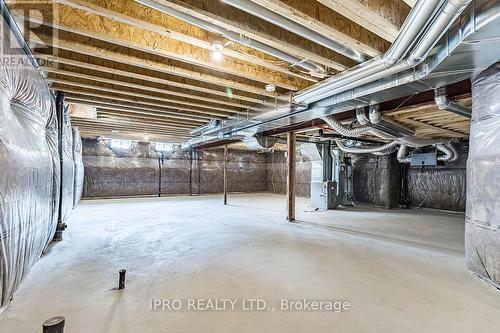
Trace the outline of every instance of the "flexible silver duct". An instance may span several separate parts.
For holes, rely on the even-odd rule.
[[[369,148],[361,148],[349,147],[345,146],[341,139],[336,141],[336,142],[339,149],[345,152],[349,153],[360,154],[369,153],[373,154],[374,153],[390,151],[391,149],[399,144],[397,141],[394,141],[377,147]]]
[[[461,104],[454,101],[450,100],[443,89],[436,89],[435,94],[435,102],[437,106],[440,110],[446,110],[464,117],[471,118],[471,114],[472,110],[469,108]]]
[[[332,116],[328,117],[323,118],[327,124],[331,127],[342,136],[351,137],[358,137],[371,131],[372,129],[371,127],[367,126],[363,126],[355,128],[350,128],[346,126],[345,126],[339,121]]]
[[[407,147],[405,144],[401,144],[398,150],[397,156],[397,160],[401,163],[402,163],[406,164],[411,162],[411,157],[407,155]]]
[[[285,61],[291,64],[313,72],[324,71],[321,67],[311,62],[306,61],[260,42],[249,38],[235,32],[228,30],[209,22],[197,18],[155,1],[156,0],[135,0],[136,2],[174,17],[199,27],[203,29],[220,35],[229,40],[245,45],[249,46],[255,49]]]
[[[438,157],[438,161],[441,161],[448,162],[453,160],[456,159],[456,156],[453,149],[450,148],[451,144],[438,144],[434,146],[437,147],[435,148],[445,154],[443,155]]]
[[[313,30],[274,12],[249,0],[222,0],[226,3],[234,7],[267,21],[284,29],[294,33],[316,43],[343,55],[359,63],[365,62],[366,58],[362,53],[346,45],[331,39]]]
[[[379,156],[383,156],[392,154],[398,150],[398,147],[396,146],[393,147],[385,151],[377,152],[373,153],[373,155]]]
[[[367,116],[366,117],[365,108],[363,107],[356,109],[356,116],[357,120],[360,125],[366,125],[370,122]]]

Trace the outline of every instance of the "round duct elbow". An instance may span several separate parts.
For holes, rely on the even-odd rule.
[[[376,105],[371,105],[369,108],[369,118],[371,123],[375,125],[378,124],[382,121],[382,117],[380,111],[379,105],[378,104]]]

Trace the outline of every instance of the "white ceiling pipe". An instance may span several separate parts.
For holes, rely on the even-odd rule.
[[[297,23],[266,8],[247,0],[222,0],[226,3],[234,7],[267,21],[284,29],[294,33],[316,43],[343,55],[359,63],[366,61],[366,56],[360,52],[344,44],[329,38],[311,29]]]
[[[253,48],[257,50],[285,61],[295,66],[300,67],[306,70],[316,72],[324,70],[321,67],[313,63],[306,61],[260,42],[241,35],[235,32],[225,29],[214,24],[182,12],[153,0],[134,0],[143,5],[159,11],[196,26],[208,31],[221,35],[230,40]]]

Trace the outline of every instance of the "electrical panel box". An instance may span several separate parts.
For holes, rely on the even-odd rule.
[[[411,157],[411,166],[415,167],[430,166],[436,166],[437,164],[437,152],[434,152],[430,153],[425,153],[413,154]]]

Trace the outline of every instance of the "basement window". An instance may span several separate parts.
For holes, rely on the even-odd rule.
[[[174,144],[165,142],[157,142],[156,141],[155,146],[156,151],[165,152],[174,150]]]
[[[127,149],[131,149],[132,145],[132,141],[131,140],[115,139],[111,139],[110,148],[113,149],[120,149],[124,150]]]

